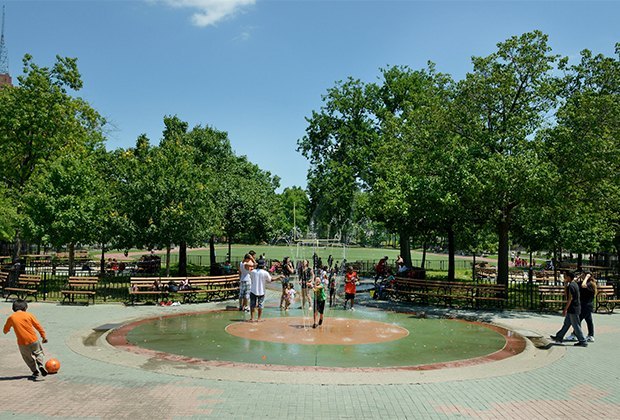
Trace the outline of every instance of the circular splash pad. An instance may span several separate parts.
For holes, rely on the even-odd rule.
[[[285,318],[269,318],[257,323],[237,322],[229,325],[224,329],[230,334],[241,338],[278,343],[316,345],[348,345],[378,343],[396,340],[408,336],[409,330],[396,325],[388,325],[382,322],[338,317],[332,318],[317,329],[311,328],[309,322],[313,321],[302,317],[287,317]]]
[[[378,369],[393,368],[423,370],[480,363],[505,358],[519,353],[525,346],[523,340],[510,335],[503,329],[480,323],[446,319],[422,319],[410,314],[365,310],[354,312],[329,310],[322,326],[312,328],[312,318],[306,316],[300,311],[291,311],[291,315],[270,308],[265,310],[263,322],[247,322],[244,314],[239,312],[221,311],[170,316],[140,321],[126,326],[108,336],[108,342],[154,352],[160,357],[182,358],[201,361],[219,366],[223,363],[272,369],[287,369],[291,367],[308,367],[346,369]]]

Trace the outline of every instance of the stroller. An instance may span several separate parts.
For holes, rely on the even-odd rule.
[[[388,292],[386,291],[393,289],[395,279],[394,275],[390,274],[386,277],[381,279],[377,284],[374,291],[373,299],[378,300],[386,300],[388,297]]]

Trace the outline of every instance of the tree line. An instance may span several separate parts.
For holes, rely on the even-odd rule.
[[[454,279],[454,254],[457,249],[475,252],[491,248],[498,250],[498,283],[508,283],[509,245],[511,240],[530,250],[570,251],[579,254],[596,251],[620,251],[620,44],[616,44],[615,56],[609,57],[583,50],[577,63],[552,53],[547,36],[538,30],[498,42],[496,51],[485,57],[472,57],[472,69],[461,81],[438,71],[433,63],[418,71],[402,65],[381,69],[377,82],[366,82],[350,77],[333,85],[323,96],[323,105],[309,116],[305,136],[297,142],[299,151],[309,160],[308,187],[312,210],[324,230],[331,223],[346,226],[361,215],[399,234],[401,253],[410,267],[410,242],[413,237],[418,243],[431,243],[439,236],[447,239],[449,255],[449,279]]]
[[[575,253],[620,250],[620,43],[613,58],[583,50],[576,64],[551,52],[546,35],[536,30],[499,43],[492,55],[472,58],[472,69],[461,81],[437,70],[433,62],[418,71],[402,65],[380,69],[377,82],[365,82],[352,78],[337,82],[323,96],[323,106],[307,117],[306,133],[298,142],[298,149],[310,162],[307,191],[295,186],[276,194],[280,179],[233,151],[226,132],[202,124],[192,128],[177,116],[164,116],[162,136],[155,145],[145,134],[138,137],[133,147],[105,150],[107,120],[77,94],[83,83],[75,58],[58,57],[53,67],[40,67],[26,54],[17,86],[0,88],[0,240],[14,242],[14,259],[19,251],[21,241],[69,250],[70,259],[77,245],[100,245],[103,253],[111,249],[179,247],[179,273],[186,273],[186,248],[208,244],[213,248],[216,238],[226,237],[229,242],[255,243],[277,239],[292,240],[310,226],[321,238],[338,236],[344,242],[395,233],[408,267],[412,241],[425,247],[444,237],[449,251],[449,279],[455,278],[454,257],[456,250],[480,251],[498,249],[499,282],[507,282],[510,241],[531,250],[571,251]]]
[[[18,85],[0,88],[0,240],[14,242],[13,257],[17,260],[22,242],[69,250],[69,264],[72,271],[74,250],[77,245],[99,245],[102,250],[101,260],[102,272],[106,250],[138,248],[145,249],[179,247],[179,274],[185,276],[187,269],[186,248],[211,244],[211,267],[215,267],[215,238],[257,243],[290,232],[293,224],[290,209],[296,204],[298,221],[303,224],[307,218],[308,197],[301,188],[293,187],[276,194],[280,179],[233,151],[227,133],[208,126],[191,127],[175,115],[163,117],[164,129],[159,143],[154,145],[146,135],[139,135],[133,147],[108,151],[105,147],[107,122],[94,108],[75,94],[83,85],[76,58],[57,57],[53,67],[43,67],[36,65],[30,55],[23,58],[23,74],[18,77]]]

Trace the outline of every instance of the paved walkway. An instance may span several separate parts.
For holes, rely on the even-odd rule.
[[[101,340],[85,340],[96,327],[165,314],[222,308],[223,304],[184,305],[177,307],[126,307],[122,305],[62,306],[51,303],[32,303],[29,310],[37,316],[48,332],[49,343],[44,347],[48,356],[58,358],[62,364],[60,373],[33,382],[27,379],[29,372],[18,353],[13,334],[0,337],[0,418],[26,419],[52,417],[141,418],[263,418],[422,419],[480,418],[487,419],[561,419],[620,418],[620,367],[617,350],[620,344],[620,315],[595,314],[596,342],[585,348],[554,346],[546,350],[529,345],[524,355],[509,362],[494,362],[465,370],[456,368],[430,372],[384,375],[379,379],[323,380],[314,372],[293,372],[279,378],[263,372],[224,372],[206,374],[201,367],[178,363],[173,366],[102,345]],[[539,345],[543,340],[534,338],[555,333],[563,321],[559,315],[514,312],[479,313],[406,307],[410,310],[435,312],[445,316],[473,316],[497,323],[530,337]],[[0,315],[4,320],[11,312],[11,304],[1,302]]]

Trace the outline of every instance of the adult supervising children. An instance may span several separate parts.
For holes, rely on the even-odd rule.
[[[245,254],[244,258],[239,267],[240,282],[239,289],[239,311],[249,311],[250,286],[251,282],[250,273],[254,268],[255,264],[254,256],[252,255],[253,251],[248,252],[250,253]]]
[[[43,343],[47,343],[46,333],[34,315],[27,312],[28,305],[26,301],[22,300],[15,300],[12,305],[13,313],[7,320],[2,331],[6,334],[13,328],[21,355],[23,359],[32,372],[31,379],[35,379],[40,372],[42,376],[46,376],[48,372],[45,368],[43,357],[44,353],[41,344],[38,339],[36,333],[38,331],[41,337]]]
[[[566,286],[566,290],[567,302],[563,311],[562,314],[565,318],[562,328],[554,335],[549,336],[556,342],[562,342],[566,333],[571,326],[573,327],[575,336],[577,337],[578,341],[575,346],[587,347],[587,343],[580,326],[579,316],[581,311],[579,285],[574,280],[574,274],[570,272],[566,272],[564,275],[564,282]]]
[[[251,281],[250,290],[250,322],[254,322],[255,309],[258,308],[258,314],[257,321],[261,320],[266,288],[265,287],[267,282],[270,282],[280,280],[283,276],[281,275],[273,277],[265,269],[265,261],[260,258],[257,262],[257,267],[250,272]]]

